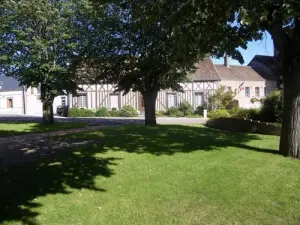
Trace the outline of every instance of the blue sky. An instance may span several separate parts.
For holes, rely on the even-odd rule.
[[[244,58],[245,63],[242,65],[248,65],[248,64],[252,59],[255,55],[268,55],[273,56],[273,41],[269,34],[266,32],[265,34],[264,32],[264,36],[263,40],[258,41],[254,42],[250,42],[248,43],[248,47],[246,50],[240,49],[241,52]],[[222,58],[218,59],[213,59],[214,63],[218,64],[222,64],[224,63],[224,59]],[[240,65],[239,61],[233,60],[231,58],[230,63],[233,65]]]

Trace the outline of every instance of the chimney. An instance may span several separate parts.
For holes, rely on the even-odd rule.
[[[224,66],[225,66],[229,68],[230,66],[230,59],[228,55],[226,54],[224,58]]]

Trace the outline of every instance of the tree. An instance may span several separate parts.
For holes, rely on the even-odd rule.
[[[249,29],[266,31],[270,33],[273,39],[276,53],[275,54],[275,60],[277,69],[278,77],[282,78],[284,90],[284,108],[282,128],[279,151],[284,155],[296,158],[300,158],[300,134],[299,130],[300,124],[300,43],[300,3],[296,0],[272,0],[254,1],[244,1],[243,8],[239,8],[239,17],[238,22],[241,24],[248,24]]]
[[[57,0],[53,1],[45,0],[20,0],[16,1],[8,0],[4,0],[1,8],[0,25],[0,64],[1,72],[8,76],[12,76],[19,80],[21,84],[29,86],[40,86],[41,92],[41,98],[43,105],[43,123],[54,123],[52,103],[55,97],[65,91],[75,91],[77,87],[72,67],[73,61],[80,53],[83,44],[80,35],[84,33],[80,30],[84,24],[80,19],[84,19],[83,13],[88,5],[85,1]]]
[[[227,109],[227,110],[231,109],[235,107],[237,108],[238,106],[238,101],[237,103],[235,99],[234,101],[235,94],[231,91],[226,91],[224,86],[221,86],[221,87],[217,89],[215,93],[209,98],[209,106],[213,107],[211,108],[223,109]]]
[[[242,62],[242,57],[236,47],[241,46],[245,48],[248,39],[260,37],[258,32],[254,31],[250,34],[243,26],[237,27],[232,24],[235,19],[234,7],[226,1],[213,0],[208,2],[203,0],[187,1],[155,0],[151,1],[135,1],[127,0],[120,3],[110,4],[109,15],[115,19],[114,28],[111,35],[112,39],[111,51],[106,56],[98,55],[98,61],[92,56],[87,64],[96,66],[100,72],[98,79],[106,82],[113,83],[126,94],[129,90],[138,91],[142,94],[145,105],[145,125],[156,125],[155,103],[159,90],[166,89],[181,90],[179,83],[187,80],[187,74],[195,69],[193,65],[209,55],[222,56],[226,53]]]

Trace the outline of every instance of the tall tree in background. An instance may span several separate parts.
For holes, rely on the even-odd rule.
[[[197,0],[193,1],[173,1],[169,0],[135,1],[127,0],[117,4],[110,4],[109,15],[116,19],[111,37],[111,50],[107,56],[99,55],[94,64],[101,72],[97,79],[116,84],[118,89],[127,93],[130,89],[140,92],[143,96],[145,108],[145,125],[156,125],[155,105],[158,92],[163,89],[181,90],[179,83],[187,80],[187,74],[194,69],[194,65],[205,57],[212,55],[221,57],[225,53],[242,62],[243,58],[236,48],[240,46],[245,48],[248,40],[261,37],[258,31],[244,29],[243,25],[238,27],[233,25],[235,18],[234,7],[231,2],[214,0],[210,1]]]
[[[23,85],[41,87],[41,98],[43,105],[43,123],[53,123],[54,121],[52,104],[55,97],[65,91],[74,91],[77,89],[76,80],[72,69],[73,61],[80,53],[84,45],[81,37],[84,32],[80,29],[86,24],[80,21],[88,16],[83,12],[87,12],[89,6],[87,1],[55,0],[56,1],[40,0],[4,0],[1,7],[0,24],[0,64],[1,72],[8,76],[12,76],[19,80]]]
[[[296,158],[300,158],[300,82],[300,2],[297,0],[266,0],[260,1],[256,0],[252,1],[244,1],[243,7],[239,9],[239,17],[238,22],[241,24],[247,24],[252,30],[260,30],[269,32],[273,39],[276,52],[275,55],[275,61],[277,69],[278,77],[282,77],[284,90],[284,111],[282,129],[280,143],[280,151],[282,154]]]

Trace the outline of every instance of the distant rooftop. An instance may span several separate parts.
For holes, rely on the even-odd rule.
[[[19,82],[15,79],[11,77],[3,76],[5,75],[0,75],[0,83],[1,89],[0,87],[0,92],[9,91],[15,91],[22,90],[22,87],[21,87]]]

